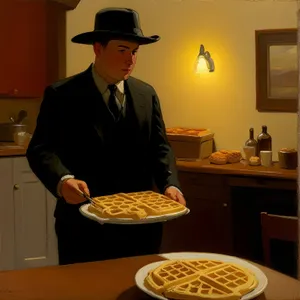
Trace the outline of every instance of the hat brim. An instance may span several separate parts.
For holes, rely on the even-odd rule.
[[[90,45],[98,41],[102,38],[110,38],[123,39],[131,41],[134,41],[140,44],[140,45],[144,45],[154,43],[160,40],[160,38],[158,35],[154,35],[149,37],[132,34],[128,34],[123,32],[116,31],[102,30],[94,30],[96,31],[87,32],[79,34],[75,36],[71,39],[72,42],[82,44]]]

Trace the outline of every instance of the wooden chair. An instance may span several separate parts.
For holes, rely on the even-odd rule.
[[[298,217],[287,216],[268,214],[265,212],[261,212],[262,241],[263,251],[265,264],[271,268],[270,242],[273,239],[298,243]],[[299,273],[298,276],[299,279]]]

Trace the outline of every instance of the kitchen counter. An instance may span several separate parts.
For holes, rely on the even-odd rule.
[[[134,278],[137,271],[142,267],[150,263],[165,259],[157,255],[149,255],[98,262],[30,269],[24,270],[0,272],[0,300],[64,300],[68,299],[77,300],[81,299],[92,300],[96,299],[107,300],[148,300],[152,299],[136,287]],[[264,272],[268,279],[268,285],[264,293],[256,298],[258,300],[300,300],[300,281],[284,275],[268,268],[255,264]]]
[[[278,162],[274,162],[273,167],[254,166],[250,166],[245,163],[245,161],[241,161],[240,163],[221,165],[215,165],[209,163],[208,159],[205,159],[201,161],[191,161],[177,160],[177,164],[178,170],[183,171],[198,173],[222,174],[227,175],[240,175],[262,177],[297,180],[298,176],[297,174],[297,170],[288,170],[280,168]],[[17,145],[13,143],[0,143],[0,157],[19,156],[26,155],[26,148]]]
[[[281,169],[278,162],[274,162],[273,166],[269,167],[257,166],[248,166],[244,160],[239,163],[220,165],[210,164],[207,159],[200,161],[191,161],[177,160],[177,166],[178,170],[183,171],[198,173],[222,174],[227,175],[240,175],[260,177],[276,178],[283,179],[292,179],[297,180],[298,176],[297,174],[297,170],[293,170]]]
[[[218,165],[210,164],[208,160],[196,161],[182,161],[178,160],[177,163],[179,180],[182,190],[193,213],[172,222],[164,224],[164,241],[163,252],[182,251],[191,251],[216,252],[240,256],[256,262],[263,262],[263,255],[261,233],[260,212],[266,212],[280,215],[297,216],[298,208],[297,185],[297,170],[291,170],[281,169],[276,161],[272,167],[254,166],[249,166],[243,161],[234,164]],[[287,252],[288,262],[283,268],[283,260],[278,256],[274,257],[276,269],[293,276],[295,272],[294,267],[297,261],[291,245],[284,248]],[[190,228],[197,228],[197,238],[190,232]],[[274,250],[280,253],[280,248],[276,246]],[[219,239],[211,239],[215,235]]]
[[[4,142],[0,142],[0,157],[20,156],[22,156],[26,155],[26,148],[19,146],[14,143]]]

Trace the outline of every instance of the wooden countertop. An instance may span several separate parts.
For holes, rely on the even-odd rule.
[[[79,300],[83,299],[88,300],[150,300],[152,299],[136,287],[134,279],[136,272],[144,265],[164,259],[156,255],[150,255],[99,262],[39,268],[13,271],[6,271],[0,272],[0,300],[67,300],[65,299]],[[255,300],[300,300],[300,281],[259,265],[255,264],[264,272],[268,279],[268,285],[264,293]]]
[[[0,157],[18,156],[22,156],[26,155],[26,148],[19,146],[14,143],[8,143],[0,142]]]
[[[200,161],[191,161],[177,160],[177,164],[178,170],[199,173],[223,174],[228,175],[237,175],[252,176],[273,178],[286,179],[290,179],[297,180],[298,177],[297,170],[291,170],[281,169],[276,161],[272,167],[253,166],[249,166],[243,161],[239,163],[222,165],[218,165],[210,164],[208,160],[207,159]],[[0,143],[0,157],[18,156],[22,156],[26,155],[26,148],[17,145],[13,143]]]
[[[298,177],[297,170],[289,170],[280,168],[278,162],[274,162],[273,167],[253,166],[247,165],[245,161],[241,161],[240,163],[221,165],[210,164],[208,160],[206,159],[201,161],[189,161],[177,160],[177,166],[178,170],[199,173],[225,174],[228,175],[238,175],[251,176],[264,177],[284,179],[292,179],[297,180]]]

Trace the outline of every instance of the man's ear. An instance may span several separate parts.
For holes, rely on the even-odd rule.
[[[94,52],[96,56],[99,56],[101,53],[103,49],[103,47],[99,42],[95,42],[93,45]]]

